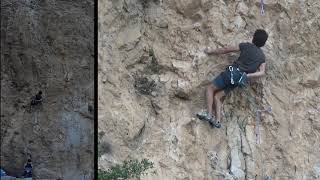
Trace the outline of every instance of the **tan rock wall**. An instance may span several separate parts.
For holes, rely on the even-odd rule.
[[[156,174],[145,176],[141,179],[259,179],[269,177],[273,179],[319,179],[320,147],[319,141],[320,75],[319,30],[320,24],[318,16],[320,9],[320,3],[314,0],[298,1],[266,1],[264,16],[260,15],[260,1],[189,1],[167,0],[152,1],[124,0],[122,1],[99,1],[99,72],[98,76],[99,108],[99,131],[104,132],[103,141],[109,143],[111,150],[99,158],[99,167],[104,169],[129,158],[148,158],[155,163]],[[237,89],[227,98],[224,104],[223,129],[212,129],[208,124],[195,119],[194,113],[205,107],[204,91],[206,84],[222,71],[225,66],[237,58],[238,54],[215,56],[209,57],[202,53],[205,46],[218,47],[229,45],[236,45],[241,42],[250,41],[256,28],[264,28],[270,35],[264,50],[267,58],[267,76],[252,82],[246,90]],[[137,74],[147,78],[149,82],[153,82],[157,85],[152,92],[143,94],[137,86]],[[259,126],[257,126],[256,109],[266,109],[271,106],[273,112],[261,114]],[[258,131],[259,137],[259,142],[256,136]],[[155,54],[150,53],[151,48]],[[156,63],[151,60],[156,58]]]

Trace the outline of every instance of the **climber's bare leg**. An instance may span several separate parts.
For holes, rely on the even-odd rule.
[[[215,103],[212,104],[212,109],[214,110],[212,116],[213,114],[215,118],[216,117],[215,108]]]
[[[221,122],[221,116],[222,100],[224,96],[225,98],[225,94],[223,90],[216,92],[214,96],[215,109],[216,119],[217,122]]]
[[[207,88],[206,92],[207,106],[207,112],[212,115],[212,111],[213,107],[214,96],[215,92],[217,92],[219,89],[212,84],[210,84]]]
[[[212,108],[214,111],[214,117],[216,117],[217,116],[216,111],[216,107],[214,102]],[[226,96],[223,96],[221,99],[221,100],[222,106],[225,99]],[[214,95],[215,95],[215,94],[214,93]],[[221,106],[221,108],[222,108],[222,107]]]

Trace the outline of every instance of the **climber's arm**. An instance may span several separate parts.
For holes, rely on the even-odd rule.
[[[247,76],[248,78],[252,78],[261,77],[265,75],[265,73],[266,63],[262,63],[259,67],[258,71],[257,71],[253,73],[248,73]]]
[[[209,48],[207,48],[203,51],[209,55],[213,54],[217,55],[220,54],[224,54],[232,52],[236,52],[240,51],[240,50],[239,46],[227,46],[227,47],[215,49]]]

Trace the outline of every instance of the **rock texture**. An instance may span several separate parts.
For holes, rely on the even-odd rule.
[[[27,153],[31,153],[34,167],[35,178],[54,179],[60,177],[64,179],[93,179],[93,158],[94,154],[93,133],[93,112],[88,111],[88,106],[93,107],[93,89],[94,65],[93,50],[94,46],[93,19],[93,1],[81,1],[73,2],[54,0],[35,1],[31,0],[26,1],[18,0],[11,1],[5,0],[1,2],[1,167],[11,176],[20,177],[23,171],[23,165],[26,161]],[[43,106],[36,109],[30,113],[26,111],[29,107],[31,97],[36,94],[41,89],[44,97]]]
[[[296,1],[288,0],[266,1],[264,6],[265,14],[260,15],[260,1],[256,0],[243,1],[177,0],[109,0],[105,1],[99,0],[98,38],[99,42],[98,77],[99,106],[98,111],[100,137],[102,141],[108,144],[108,151],[99,158],[99,168],[104,169],[130,158],[147,158],[154,162],[156,174],[143,175],[142,179],[261,179],[319,179],[320,147],[319,137],[320,133],[320,55],[319,51],[320,43],[319,19],[320,3],[315,0]],[[224,101],[222,129],[213,129],[209,125],[194,118],[196,112],[205,107],[204,91],[207,84],[239,55],[235,54],[208,57],[202,52],[205,47],[221,47],[227,45],[236,45],[241,42],[250,41],[256,28],[264,28],[270,35],[264,50],[267,58],[267,76],[251,82],[247,88],[236,90]],[[255,112],[272,107],[272,112]]]

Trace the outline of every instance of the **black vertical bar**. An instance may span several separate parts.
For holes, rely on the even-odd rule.
[[[98,179],[98,0],[94,0],[94,108],[95,106],[94,115],[94,179]]]

